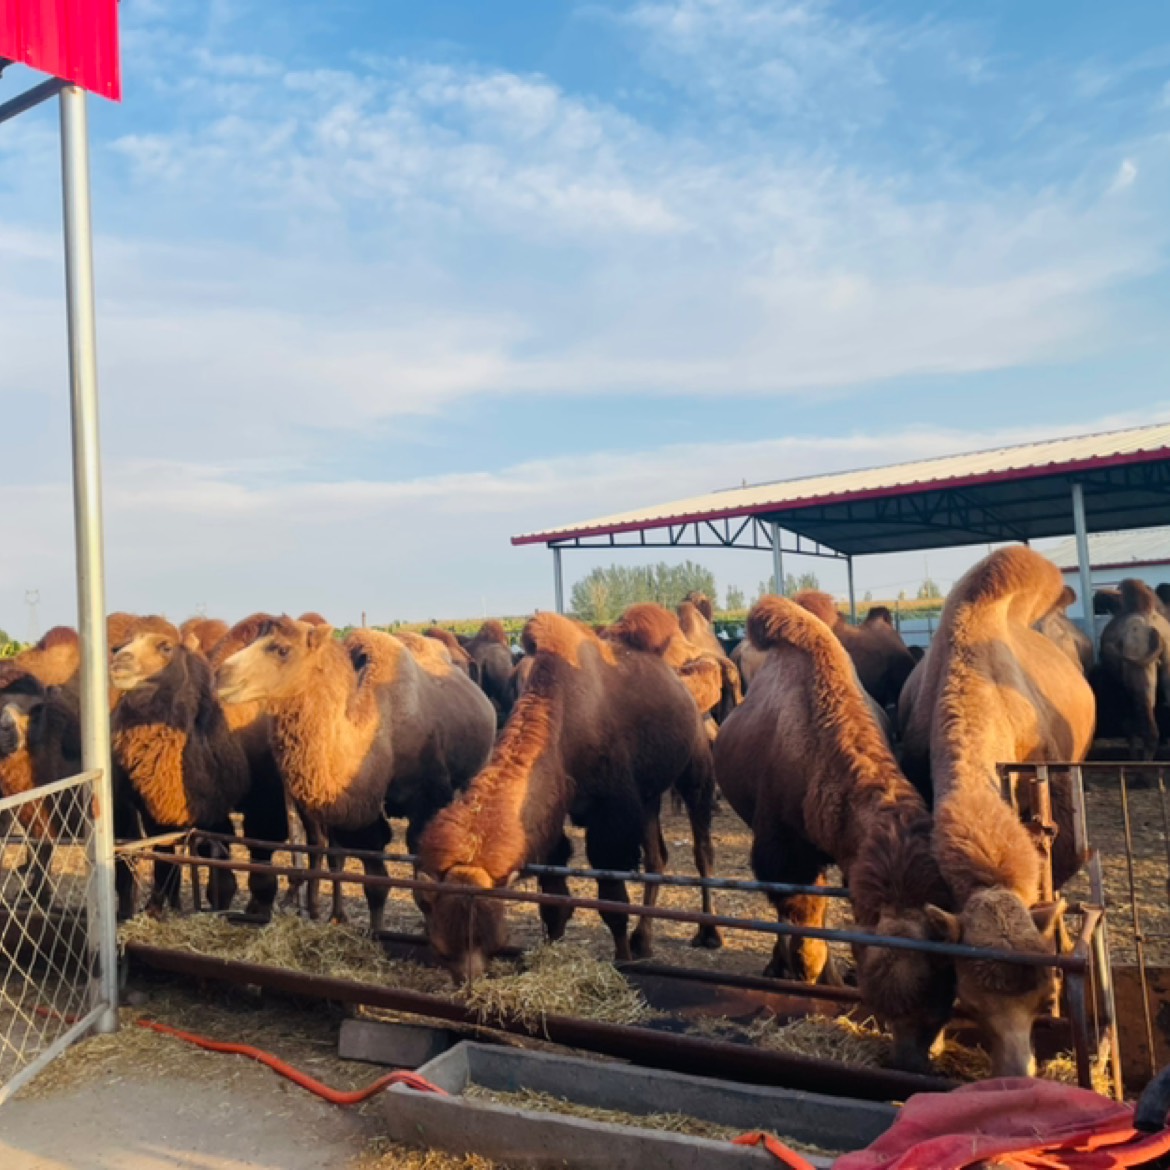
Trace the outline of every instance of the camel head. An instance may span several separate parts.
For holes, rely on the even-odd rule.
[[[178,630],[163,618],[150,616],[116,624],[110,643],[111,660],[110,681],[117,691],[126,692],[155,677],[169,666],[182,645],[182,640]]]
[[[4,759],[26,749],[28,744],[28,727],[30,715],[44,700],[44,688],[31,676],[24,676],[5,691],[0,701],[3,705],[0,711],[0,759]]]
[[[931,1073],[930,1053],[953,1011],[956,982],[953,962],[948,957],[870,945],[859,952],[857,973],[858,985],[863,1002],[885,1025],[892,1037],[891,1065],[905,1071],[924,1074]],[[926,910],[884,908],[873,932],[883,936],[923,941],[933,937]]]
[[[286,617],[272,618],[262,625],[255,640],[226,658],[217,670],[217,690],[220,701],[225,704],[237,704],[268,700],[278,701],[303,692],[314,668],[332,641],[333,629],[325,624],[312,624]]]
[[[495,884],[486,871],[475,865],[456,865],[447,870],[438,880],[452,887],[452,892],[417,891],[416,900],[425,917],[427,933],[431,945],[458,984],[471,983],[483,975],[491,958],[506,945],[508,935],[504,901],[498,898],[475,898],[458,890],[491,889]],[[434,876],[420,871],[418,877],[435,881]]]
[[[956,961],[958,1000],[981,1025],[990,1049],[993,1076],[1034,1076],[1036,1065],[1031,1043],[1032,1025],[1037,1014],[1049,1008],[1058,990],[1053,968],[1023,966],[1010,963],[960,959]],[[931,905],[926,910],[934,937],[944,941],[1031,954],[1054,954],[1056,929],[1065,908],[1064,901],[1028,908],[1018,895],[1004,887],[977,890],[956,916]]]

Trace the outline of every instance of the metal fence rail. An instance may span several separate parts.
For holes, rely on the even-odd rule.
[[[96,863],[95,788],[99,773],[88,772],[0,800],[0,1104],[8,1098],[99,1020],[109,1007],[100,982],[100,883],[109,876]]]

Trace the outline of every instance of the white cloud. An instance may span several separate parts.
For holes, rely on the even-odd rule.
[[[205,603],[211,613],[233,618],[259,608],[292,611],[319,609],[339,624],[356,620],[364,609],[372,621],[456,616],[479,610],[481,596],[489,612],[524,612],[551,605],[549,558],[544,548],[509,548],[514,534],[737,484],[873,465],[1127,424],[1131,418],[1075,420],[1056,427],[956,431],[916,427],[886,433],[853,431],[837,437],[687,443],[644,450],[532,459],[494,473],[466,472],[404,479],[246,483],[238,468],[226,464],[184,463],[161,456],[113,460],[106,469],[107,565],[110,607],[166,613],[180,619]],[[63,484],[45,483],[22,490],[21,507],[0,511],[0,542],[21,549],[21,558],[0,564],[0,613],[20,613],[24,588],[40,588],[44,622],[70,620],[72,601],[68,492]],[[914,587],[922,576],[921,556],[863,558],[858,564],[858,591]],[[771,567],[763,553],[702,553],[722,587],[737,582],[750,592]],[[662,550],[643,553],[602,551],[570,554],[565,567],[570,582],[596,564],[663,558]],[[973,548],[930,553],[930,574],[945,584],[985,550]],[[793,568],[816,571],[827,588],[844,593],[844,570],[828,561],[793,559]]]
[[[1134,160],[1126,157],[1119,166],[1109,189],[1111,193],[1116,193],[1131,187],[1138,177],[1139,169]]]

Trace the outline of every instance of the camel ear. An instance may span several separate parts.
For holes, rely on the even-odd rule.
[[[962,924],[958,917],[932,904],[927,904],[925,910],[929,933],[933,941],[959,943],[962,938]]]
[[[1057,926],[1067,908],[1067,904],[1064,898],[1060,897],[1054,902],[1036,906],[1031,909],[1031,917],[1037,929],[1045,939],[1049,939],[1054,936]]]
[[[333,635],[333,628],[327,624],[311,626],[308,632],[307,639],[307,645],[310,650],[315,650],[326,643]]]

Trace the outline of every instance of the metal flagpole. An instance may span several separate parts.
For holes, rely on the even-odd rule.
[[[1084,617],[1084,628],[1090,640],[1093,662],[1097,657],[1097,642],[1092,591],[1091,565],[1087,526],[1084,503],[1083,486],[1079,481],[1072,484],[1071,492],[1074,526],[1078,556],[1079,577],[1081,590],[1081,606]]]
[[[96,1026],[101,1033],[117,1029],[117,957],[113,821],[108,694],[108,658],[105,611],[98,394],[86,98],[83,89],[69,84],[60,91],[60,110],[66,282],[79,625],[82,646],[81,695],[83,769],[101,772],[95,784],[94,875],[96,894],[93,904],[99,968],[98,998],[106,1007]]]

